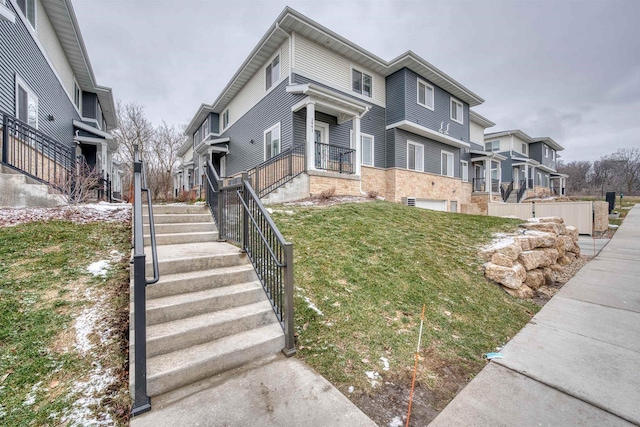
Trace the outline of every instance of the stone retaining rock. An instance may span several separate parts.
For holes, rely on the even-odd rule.
[[[490,279],[502,285],[507,288],[514,289],[518,289],[522,284],[526,278],[526,271],[522,265],[516,262],[512,267],[506,267],[487,262],[485,265],[485,275]]]
[[[539,269],[535,269],[527,272],[527,276],[525,280],[524,285],[526,285],[530,288],[535,290],[539,288],[544,285],[545,285],[546,281],[543,271]]]

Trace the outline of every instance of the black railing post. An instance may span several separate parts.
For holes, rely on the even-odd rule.
[[[285,260],[284,283],[284,309],[283,318],[285,338],[285,347],[283,350],[284,355],[288,357],[295,355],[296,350],[295,343],[294,320],[294,289],[293,258],[293,245],[289,243],[283,246]]]
[[[247,208],[243,209],[241,203],[238,207],[242,209],[241,222],[241,229],[240,227],[241,235],[240,237],[241,249],[245,253],[247,249],[249,228],[249,213]],[[245,206],[249,207],[249,193],[246,188],[247,183],[248,179],[248,175],[245,171],[242,174],[242,185],[240,188],[242,192],[242,199]]]
[[[217,209],[218,225],[217,223],[218,231],[218,241],[222,241],[226,239],[223,238],[224,234],[224,200],[225,194],[222,190],[224,183],[222,179],[218,181],[218,190],[217,205],[213,208]]]
[[[3,123],[2,136],[3,140],[2,155],[2,163],[8,164],[9,152],[9,138],[8,119],[7,115],[3,113]]]

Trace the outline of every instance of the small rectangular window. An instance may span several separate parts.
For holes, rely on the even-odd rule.
[[[361,164],[363,165],[374,166],[374,137],[370,135],[361,134]]]
[[[451,120],[452,120],[458,123],[462,124],[464,123],[463,116],[463,104],[455,99],[451,97]]]
[[[280,79],[280,59],[278,54],[272,62],[268,64],[265,70],[265,79],[266,91],[276,82]]]
[[[466,161],[461,161],[461,174],[462,180],[463,182],[467,182],[469,181],[468,166],[468,162]]]
[[[548,159],[549,155],[549,147],[546,145],[544,145],[545,157],[547,157]]]
[[[527,150],[527,145],[528,144],[524,143],[522,145],[522,154],[528,155]]]
[[[372,77],[365,73],[359,71],[355,69],[352,69],[352,89],[353,91],[372,98]]]
[[[74,86],[73,84],[74,92],[74,103],[78,110],[82,109],[81,108],[81,90],[78,85],[74,80]]]
[[[441,174],[445,176],[454,177],[454,157],[453,153],[442,151],[441,154]]]
[[[229,123],[229,109],[228,109],[224,111],[222,115],[222,128],[223,130],[226,129]]]
[[[278,123],[270,128],[266,130],[264,134],[265,146],[265,161],[281,153],[281,148],[280,123]]]
[[[495,140],[497,141],[493,141],[485,143],[485,150],[487,151],[491,151],[495,152],[500,151],[500,140]]]
[[[418,78],[417,85],[417,103],[429,109],[434,110],[434,87],[426,83],[419,79]]]
[[[17,4],[20,10],[30,23],[31,27],[35,30],[36,26],[36,4],[35,0],[17,0]]]
[[[34,128],[38,128],[38,99],[34,92],[32,91],[20,77],[16,76],[16,118]]]
[[[423,171],[424,167],[424,148],[422,144],[414,143],[408,140],[407,145],[407,169],[418,171]]]

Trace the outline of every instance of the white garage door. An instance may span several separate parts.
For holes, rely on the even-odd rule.
[[[447,200],[436,200],[416,199],[415,206],[419,208],[440,211],[447,211]]]

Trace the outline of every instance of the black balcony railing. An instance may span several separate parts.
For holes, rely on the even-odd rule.
[[[301,174],[306,171],[305,144],[299,144],[286,150],[248,171],[248,176],[257,195],[261,198],[267,195],[290,181]]]
[[[527,188],[529,189],[533,189],[534,187],[534,180],[531,178],[530,177],[527,181]]]
[[[486,178],[473,178],[473,192],[486,192]]]
[[[500,185],[500,181],[497,179],[492,179],[492,193],[497,194],[499,191]]]
[[[315,169],[331,171],[342,173],[351,174],[355,173],[355,150],[350,148],[334,145],[315,142]]]
[[[44,183],[56,186],[68,180],[70,174],[75,173],[75,150],[68,145],[60,143],[34,128],[10,115],[0,111],[1,127],[2,163]]]
[[[565,188],[563,187],[560,188],[556,187],[552,187],[551,190],[551,194],[557,196],[565,196]]]

